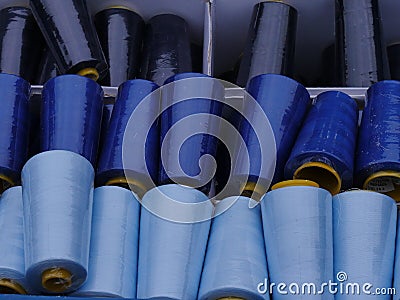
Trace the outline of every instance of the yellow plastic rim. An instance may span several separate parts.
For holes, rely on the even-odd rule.
[[[0,294],[19,294],[23,295],[27,294],[26,290],[19,284],[16,282],[12,280],[2,278],[4,279],[0,279]]]
[[[372,189],[368,186],[371,184],[375,181],[378,180],[383,180],[388,179],[398,181],[400,182],[400,172],[392,171],[380,171],[369,176],[365,181],[363,185],[363,188],[367,190],[371,190]],[[397,202],[400,202],[400,184],[394,184],[393,185],[393,190],[385,192],[380,192],[391,197]]]
[[[67,289],[71,287],[72,283],[72,276],[70,272],[69,271],[62,268],[56,268],[52,269],[49,269],[43,272],[42,275],[42,287],[51,292],[57,293],[61,293],[66,291]]]
[[[111,179],[105,183],[106,186],[118,186],[126,189],[131,190],[131,186],[134,193],[135,192],[139,194],[144,194],[147,190],[145,186],[139,182],[135,180],[129,178],[123,177],[119,177]]]
[[[254,200],[260,200],[262,196],[266,193],[266,189],[261,186],[260,185],[253,182],[248,182],[244,187],[242,190],[242,196],[250,197],[254,196],[257,198]]]
[[[318,162],[308,162],[299,167],[295,172],[293,179],[301,179],[310,180],[316,182],[320,187],[329,191],[333,195],[339,194],[341,187],[341,179],[338,173],[330,166],[324,163]]]
[[[10,180],[12,179],[8,177],[3,174],[0,174],[0,193],[3,193],[6,189],[10,187],[15,186],[15,184],[13,180]]]
[[[115,6],[111,6],[105,9],[105,10],[110,9],[122,9],[132,11],[134,11],[130,8],[122,5],[113,5]]]
[[[315,182],[310,180],[295,179],[293,180],[289,180],[280,182],[272,186],[271,190],[274,190],[287,187],[296,186],[307,186],[319,188],[319,184]]]
[[[97,81],[99,79],[99,75],[98,71],[94,68],[86,68],[81,70],[76,74],[82,76],[87,77],[95,81]]]

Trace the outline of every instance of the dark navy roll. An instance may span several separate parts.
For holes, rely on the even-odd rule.
[[[154,83],[150,81],[139,79],[134,79],[126,82],[120,86],[118,96],[113,111],[105,139],[100,157],[96,178],[98,185],[118,185],[130,188],[141,196],[157,182],[159,158],[159,126],[157,121],[157,117],[159,113],[160,97],[159,90],[147,98],[145,98],[159,87]],[[124,151],[128,151],[126,155],[123,155]]]
[[[297,11],[291,6],[285,3],[278,1],[267,1],[258,3],[254,6],[253,15],[241,64],[237,80],[237,84],[244,87],[250,79],[258,75],[267,73],[280,74],[291,77],[293,74],[297,21]]]
[[[103,147],[104,149],[107,133],[111,118],[114,105],[115,104],[105,104],[103,108],[102,122],[101,127],[100,139],[99,143],[98,158],[99,161],[102,151]]]
[[[46,48],[42,53],[40,64],[39,63],[40,67],[36,77],[36,83],[40,85],[44,85],[47,81],[54,77],[55,77],[60,74],[58,70],[57,65],[53,56],[49,48]]]
[[[45,85],[42,92],[41,129],[41,151],[56,150],[68,150],[80,154],[90,161],[94,165],[96,161],[100,132],[103,107],[103,90],[97,83],[88,78],[76,75],[62,75],[54,78],[48,81]]]
[[[215,165],[209,156],[216,157],[218,139],[219,123],[222,112],[222,103],[224,95],[224,87],[220,82],[206,75],[198,73],[182,73],[168,79],[162,91],[161,138],[161,158],[159,184],[165,184],[173,182],[192,187],[198,188],[206,194],[208,194],[215,171]]]
[[[191,52],[192,66],[193,72],[200,73],[204,72],[203,71],[203,48],[202,46],[192,42],[191,45]]]
[[[335,30],[337,53],[337,65],[340,85],[354,87],[368,87],[372,84],[382,80],[390,78],[389,69],[387,58],[386,46],[383,39],[381,20],[378,0],[362,0],[358,1],[348,0],[336,0],[336,26]]]
[[[32,83],[34,82],[39,65],[41,55],[44,45],[44,41],[41,33],[29,8],[21,7],[10,7],[0,10],[0,72],[17,75]]]
[[[0,193],[11,186],[19,184],[21,170],[27,159],[28,150],[29,124],[29,105],[28,101],[30,93],[30,86],[28,82],[20,77],[14,75],[4,74],[0,74],[0,97],[1,101],[0,118],[0,130],[1,134],[0,139]]]
[[[276,148],[276,164],[275,173],[272,182],[276,182],[281,180],[283,176],[284,167],[304,118],[311,102],[309,94],[304,86],[290,78],[281,75],[271,74],[265,74],[254,77],[249,83],[247,90],[260,106],[270,123],[274,135]],[[250,159],[250,168],[248,174],[248,182],[244,191],[255,192],[261,196],[265,193],[271,182],[271,178],[266,178],[267,174],[260,174],[263,168],[262,161],[268,158],[268,160],[275,159],[275,157],[271,157],[275,153],[265,153],[262,148],[267,145],[261,145],[255,133],[252,129],[252,125],[257,123],[258,119],[251,119],[247,120],[243,119],[240,126],[240,132],[246,143],[247,149]],[[248,166],[243,160],[239,160],[236,165],[234,170],[235,176],[241,176],[245,175]],[[252,187],[258,181],[260,181],[261,186]]]
[[[107,65],[90,15],[85,0],[30,0],[30,5],[35,18],[56,61],[59,69],[62,74],[66,73],[77,74],[91,78],[95,80],[104,76],[107,69]]]
[[[367,104],[364,110],[358,136],[358,144],[356,156],[355,180],[357,185],[367,189],[387,194],[397,201],[400,201],[400,117],[399,113],[400,109],[400,81],[382,81],[371,86],[367,92]]]
[[[188,26],[185,20],[178,16],[170,14],[162,14],[151,18],[148,22],[146,30],[146,37],[144,46],[141,70],[141,77],[153,81],[161,86],[169,77],[179,73],[192,72],[192,67],[190,43]]]
[[[101,45],[109,67],[109,71],[106,75],[100,82],[103,85],[116,87],[128,80],[133,79],[137,76],[140,66],[140,53],[142,46],[142,42],[144,30],[144,22],[141,16],[135,12],[123,7],[111,7],[96,14],[94,20]]]
[[[342,189],[348,189],[352,187],[353,177],[354,158],[356,145],[358,118],[358,110],[356,102],[349,96],[341,92],[329,91],[318,95],[304,122],[285,168],[285,177],[288,179],[307,179],[318,183],[320,187],[329,191],[333,194],[337,194]]]
[[[388,59],[390,68],[391,78],[393,80],[400,80],[400,43],[394,43],[396,44],[389,45],[387,48]]]

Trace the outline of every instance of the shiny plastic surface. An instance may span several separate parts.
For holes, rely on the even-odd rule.
[[[25,260],[26,276],[33,289],[38,292],[51,293],[42,286],[42,274],[45,270],[62,268],[70,272],[72,284],[64,289],[65,293],[72,292],[81,286],[87,278],[92,212],[94,170],[89,161],[77,154],[69,151],[56,150],[42,153],[35,156],[28,161],[22,171],[25,240]]]
[[[42,85],[43,85],[49,80],[54,77],[55,77],[60,74],[59,73],[54,57],[49,48],[45,47],[47,48],[42,52],[41,60],[39,65],[40,67],[38,72],[37,73],[36,80],[37,84]]]
[[[334,273],[345,272],[348,279],[346,283],[357,283],[361,286],[366,283],[371,284],[373,288],[388,288],[392,286],[395,246],[397,209],[394,201],[389,196],[367,191],[351,191],[339,194],[333,198],[333,217],[334,249]],[[356,295],[336,294],[335,300],[350,299],[391,299],[391,295]],[[337,283],[339,278],[335,278]]]
[[[99,82],[103,85],[110,86],[118,86],[128,80],[134,79],[138,74],[140,66],[140,62],[139,57],[142,46],[142,42],[144,33],[144,22],[141,16],[133,11],[123,8],[112,8],[106,9],[96,14],[94,20],[99,39],[107,61],[109,66],[109,70],[104,78]]]
[[[389,68],[387,58],[386,46],[383,39],[381,20],[378,0],[363,0],[359,1],[347,0],[336,0],[336,30],[337,64],[339,81],[339,86],[360,87],[368,87],[376,82],[390,78]]]
[[[179,73],[192,72],[192,67],[190,43],[188,26],[185,20],[178,16],[170,14],[164,14],[153,17],[147,22],[146,33],[141,70],[141,77],[152,81],[161,86],[169,78],[174,75]]]
[[[241,62],[237,80],[239,86],[245,87],[248,81],[257,75],[270,73],[275,74],[279,74],[291,77],[293,76],[296,35],[297,23],[297,11],[289,5],[280,1],[266,1],[258,3],[254,6],[252,19],[249,28],[246,44]]]
[[[99,141],[102,115],[103,111],[103,91],[100,85],[90,79],[76,75],[64,75],[53,78],[45,84],[42,94],[41,145],[41,151],[56,150],[68,150],[80,154],[89,160],[94,166],[96,159]]]
[[[139,261],[137,295],[137,299],[168,299],[172,300],[191,299],[196,299],[197,296],[210,227],[210,220],[198,223],[181,223],[165,220],[153,214],[143,207],[141,213],[139,249]],[[188,204],[206,201],[207,197],[198,190],[177,185],[166,185],[151,190],[144,196],[142,202],[145,206],[151,204],[162,207],[167,200],[171,199]],[[210,203],[208,214],[211,219],[213,207]]]
[[[398,292],[400,289],[400,234],[398,234],[400,231],[400,210],[398,210],[397,213],[397,232],[395,250],[396,248],[395,257],[394,271],[393,276],[394,274],[393,282],[393,286]],[[395,300],[397,299],[392,299]]]
[[[62,74],[67,73],[77,73],[83,69],[88,68],[95,68],[101,77],[106,73],[107,65],[92,20],[91,16],[88,11],[86,1],[82,0],[71,0],[67,1],[61,0],[30,0],[30,6],[37,22]]]
[[[262,295],[257,290],[258,284],[263,282],[268,278],[266,257],[261,216],[261,211],[260,204],[252,208],[248,206],[256,204],[254,200],[246,197],[230,197],[223,200],[216,205],[216,212],[225,211],[213,219],[212,223],[203,270],[198,298],[199,300],[218,299],[225,297],[236,297],[245,299],[260,300],[269,299],[269,293]]]
[[[352,188],[353,176],[354,158],[356,145],[357,133],[358,111],[356,102],[348,95],[340,92],[330,91],[318,95],[316,102],[312,107],[309,112],[300,131],[285,168],[285,178],[292,179],[295,172],[302,164],[309,162],[322,162],[332,167],[339,175],[342,181],[342,189]],[[321,184],[319,185],[324,188]]]
[[[135,197],[132,192],[120,187],[98,187],[94,191],[91,242],[89,260],[89,269],[88,278],[85,284],[77,291],[72,295],[83,297],[113,297],[136,298],[137,262],[140,206],[139,202]]]
[[[394,43],[396,44],[389,45],[387,48],[388,59],[390,68],[391,78],[393,80],[400,80],[400,43]]]
[[[0,72],[17,75],[34,84],[39,66],[39,62],[44,45],[44,40],[32,14],[29,8],[21,7],[8,7],[0,10]]]
[[[266,194],[261,203],[267,257],[270,281],[277,284],[282,282],[288,285],[294,283],[301,285],[305,283],[313,283],[318,287],[333,280],[333,251],[332,228],[332,197],[328,191],[316,187],[292,186],[277,189]],[[290,293],[285,295],[276,291],[272,294],[274,300],[286,299],[309,299],[334,300],[333,296],[326,288],[325,293],[317,295],[294,295]]]

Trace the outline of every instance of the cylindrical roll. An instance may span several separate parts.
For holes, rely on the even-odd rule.
[[[160,185],[173,182],[192,187],[198,188],[208,195],[216,167],[213,160],[209,156],[216,157],[220,119],[222,112],[222,103],[224,96],[224,87],[220,82],[206,75],[197,73],[182,73],[168,79],[162,91],[161,116],[161,156],[162,160],[160,166]]]
[[[23,217],[22,188],[20,187],[13,187],[4,192],[0,201],[0,287],[0,294],[26,294],[28,289],[28,283],[25,278],[24,236]]]
[[[42,53],[39,70],[37,74],[36,79],[37,84],[42,85],[43,85],[49,80],[54,77],[55,77],[60,74],[59,73],[54,57],[49,48],[46,48]]]
[[[59,69],[62,74],[68,73],[82,75],[96,80],[104,75],[107,69],[107,65],[90,15],[85,0],[30,0],[31,9],[57,64]]]
[[[100,85],[92,80],[81,76],[73,75],[64,75],[53,78],[46,83],[42,92],[41,129],[41,151],[56,150],[68,150],[82,155],[94,165],[96,160],[100,134],[101,123],[103,108],[103,91]]]
[[[107,133],[111,118],[114,105],[115,104],[104,104],[103,111],[101,128],[99,144],[98,156],[98,160],[100,160],[102,150],[105,146],[105,142],[107,135]]]
[[[1,134],[0,141],[0,193],[9,187],[20,183],[20,173],[23,166],[27,159],[27,150],[29,134],[29,105],[28,101],[30,93],[30,87],[29,83],[20,77],[14,75],[4,74],[0,74],[0,97],[1,101],[0,118],[0,130]]]
[[[94,20],[101,45],[109,67],[109,71],[106,75],[100,82],[103,85],[116,87],[128,80],[133,79],[137,76],[140,66],[139,56],[141,52],[144,27],[144,21],[140,15],[126,8],[120,7],[112,7],[104,10],[96,14]]]
[[[91,243],[90,248],[88,281],[73,295],[81,297],[111,297],[136,298],[137,261],[139,226],[139,219],[140,207],[138,199],[136,199],[132,192],[119,187],[98,187],[94,192],[92,226]]]
[[[347,0],[336,0],[336,31],[337,63],[340,86],[361,87],[368,87],[372,84],[382,80],[390,78],[389,69],[387,59],[386,45],[384,43],[381,26],[381,20],[378,0],[363,0],[359,1]]]
[[[146,33],[141,70],[141,77],[152,81],[161,86],[167,79],[176,74],[192,71],[192,67],[190,42],[188,26],[185,20],[178,16],[170,14],[162,14],[154,17],[149,20],[147,24]]]
[[[190,299],[196,299],[198,291],[209,232],[213,206],[210,201],[201,211],[205,221],[195,223],[190,218],[197,218],[199,203],[207,201],[207,196],[195,189],[177,185],[166,185],[152,189],[146,193],[142,200],[144,206],[141,211],[139,252],[137,299],[169,299],[173,300]],[[165,219],[163,215],[156,215],[157,211],[169,214],[169,220]],[[183,223],[180,217],[188,217],[187,222]],[[183,205],[178,207],[175,201]]]
[[[362,119],[359,131],[356,158],[355,180],[358,186],[363,186],[363,188],[387,194],[397,201],[400,201],[400,133],[399,129],[400,119],[400,82],[396,81],[382,81],[370,87],[367,92],[367,103],[363,113]]]
[[[389,62],[391,77],[392,80],[400,80],[400,43],[396,43],[387,47],[388,60]]]
[[[263,223],[270,282],[290,284],[295,283],[301,286],[306,283],[314,283],[318,291],[323,284],[333,280],[333,252],[332,229],[332,197],[328,191],[314,186],[290,186],[291,182],[273,188],[271,192],[267,193],[261,203]],[[297,300],[304,296],[290,293],[287,288],[288,295],[272,290],[274,300],[285,299],[293,299]],[[312,299],[333,300],[333,295],[326,289],[324,294],[312,294]]]
[[[202,275],[198,299],[201,300],[227,298],[260,300],[269,299],[269,293],[263,295],[256,290],[259,283],[268,280],[267,265],[263,234],[260,205],[250,208],[257,204],[253,199],[245,197],[231,197],[223,200],[217,204],[216,209],[217,218],[213,218]]]
[[[267,74],[254,77],[249,83],[247,90],[260,106],[267,118],[271,126],[274,135],[276,148],[276,165],[274,177],[272,181],[276,182],[281,180],[283,176],[283,169],[291,150],[308,108],[311,102],[310,96],[305,87],[290,78],[274,74]],[[234,172],[235,176],[247,176],[246,169],[250,168],[248,175],[248,182],[244,190],[262,195],[267,191],[272,178],[268,178],[268,174],[260,174],[266,159],[275,159],[274,157],[267,157],[272,154],[263,152],[264,145],[260,145],[257,135],[252,130],[252,125],[256,124],[258,120],[253,118],[260,118],[261,116],[255,114],[252,118],[247,121],[243,119],[240,126],[240,132],[246,142],[247,149],[250,157],[250,166],[247,165],[244,160],[239,159],[234,168]],[[247,110],[253,111],[254,107],[249,104]],[[259,185],[253,186],[258,181]]]
[[[88,160],[76,153],[60,150],[55,150],[38,154],[29,160],[24,167],[22,173],[25,240],[25,259],[26,277],[34,291],[48,293],[68,293],[77,289],[86,281],[88,268],[92,212],[94,169]]]
[[[255,5],[245,48],[238,75],[237,82],[239,86],[246,86],[247,82],[257,75],[270,73],[275,74],[279,74],[291,77],[293,74],[297,21],[297,11],[291,6],[283,2],[277,1],[265,1]]]
[[[98,185],[117,185],[130,188],[141,196],[148,190],[155,186],[158,174],[159,154],[159,126],[157,120],[159,112],[160,92],[156,91],[158,87],[155,83],[146,80],[136,79],[125,82],[120,87],[118,96],[115,104],[105,140],[104,146],[101,153],[97,172],[96,179]],[[123,155],[126,150],[127,154]]]
[[[333,197],[333,224],[334,246],[334,272],[336,282],[340,284],[352,283],[356,283],[362,286],[367,283],[371,288],[392,288],[396,232],[396,225],[397,211],[395,203],[390,197],[373,192],[365,191],[351,191],[339,194]],[[348,295],[344,293],[339,293],[335,295],[335,299],[339,300],[346,299],[391,299],[392,295],[383,295],[375,294],[362,296],[358,295]],[[370,288],[370,292],[375,291]]]
[[[43,37],[29,8],[21,7],[10,7],[0,10],[0,72],[17,75],[32,83],[36,79],[36,75],[39,65],[41,55],[44,45]]]
[[[394,271],[393,276],[394,274],[393,286],[396,290],[397,294],[400,289],[400,233],[399,235],[400,229],[400,210],[398,210],[397,215],[397,228],[396,233],[397,231],[395,250],[396,248],[395,254],[395,258]]]
[[[298,179],[308,179],[318,183],[320,187],[329,191],[333,194],[338,194],[341,188],[348,189],[352,187],[353,177],[354,157],[356,144],[358,117],[358,111],[356,102],[348,95],[340,92],[332,91],[321,93],[316,99],[316,103],[312,107],[309,112],[300,131],[288,161],[285,167],[285,177],[289,179],[293,178]]]

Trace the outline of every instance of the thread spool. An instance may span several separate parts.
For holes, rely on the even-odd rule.
[[[0,294],[27,294],[28,287],[28,283],[25,278],[24,245],[23,216],[22,191],[22,187],[13,187],[4,192],[0,201],[0,229],[2,234],[0,236]]]
[[[94,21],[101,45],[109,67],[109,71],[101,82],[102,85],[113,86],[118,86],[128,80],[133,79],[138,75],[140,65],[139,58],[140,52],[142,47],[142,43],[144,31],[144,22],[141,16],[135,12],[122,7],[111,7],[96,14]]]
[[[68,293],[78,289],[85,281],[87,277],[92,211],[94,170],[90,162],[80,155],[69,151],[55,150],[38,154],[29,160],[25,165],[22,172],[25,239],[25,258],[26,278],[34,291],[53,294]]]
[[[170,14],[163,14],[152,17],[147,23],[141,70],[141,77],[152,81],[161,86],[169,78],[174,75],[179,73],[192,72],[192,67],[190,43],[188,26],[185,20],[178,16]]]
[[[337,63],[340,86],[359,87],[368,87],[376,82],[390,78],[389,69],[385,44],[383,40],[381,20],[378,1],[376,0],[364,0],[360,1],[344,0],[339,0],[335,2],[336,4],[336,21],[335,30],[337,53]]]
[[[315,187],[315,183],[304,183],[309,186],[294,186],[290,183],[271,188],[274,190],[267,193],[261,203],[265,242],[268,261],[268,266],[270,278],[270,282],[287,284],[296,283],[301,287],[303,283],[314,283],[318,290],[323,284],[333,280],[333,252],[332,229],[332,197],[328,191]],[[274,300],[285,299],[299,299],[300,295],[291,293],[285,294],[272,290]],[[317,299],[334,299],[333,295],[326,290],[324,294],[315,294],[305,296]]]
[[[397,212],[395,202],[388,196],[373,192],[363,191],[352,191],[339,194],[333,197],[333,225],[334,247],[334,271],[336,282],[339,283],[338,273],[345,271],[348,279],[345,283],[357,283],[362,287],[366,282],[375,288],[388,288],[392,287],[394,257],[396,233],[396,224]],[[391,299],[391,295],[366,295],[365,297],[373,299]],[[346,294],[339,293],[335,295],[335,299],[341,300],[361,296],[350,296]]]
[[[257,292],[257,287],[259,283],[268,278],[266,259],[261,216],[261,209],[259,205],[252,208],[250,207],[257,204],[253,199],[245,197],[230,197],[223,200],[216,205],[216,213],[217,217],[213,219],[207,249],[202,275],[200,288],[198,298],[199,300],[212,299],[248,299],[261,300],[268,299],[268,297]]]
[[[60,75],[54,58],[49,48],[46,48],[42,53],[41,59],[39,64],[41,67],[36,77],[36,81],[39,85],[43,85],[49,80],[59,75]]]
[[[94,165],[96,161],[98,148],[103,107],[103,91],[100,85],[90,79],[75,75],[62,75],[49,80],[45,85],[42,92],[41,131],[41,151],[58,150],[65,150],[74,152],[83,156],[87,159]]]
[[[119,187],[98,187],[94,191],[92,229],[89,262],[89,267],[88,279],[84,285],[76,292],[72,295],[80,297],[111,297],[136,298],[137,261],[140,207],[139,202],[131,192]]]
[[[299,83],[285,76],[273,74],[265,74],[254,77],[249,83],[247,90],[260,106],[267,117],[270,123],[274,135],[277,155],[275,173],[271,183],[279,182],[283,178],[284,165],[289,155],[310,103],[310,96],[306,89]],[[255,124],[258,120],[253,118],[247,121],[242,120],[239,130],[246,142],[247,149],[250,157],[250,167],[249,171],[248,182],[245,188],[245,192],[252,193],[257,192],[260,197],[266,193],[272,178],[268,178],[267,174],[259,174],[262,169],[262,158],[268,153],[261,153],[261,147],[257,137],[252,128],[251,124]],[[234,170],[234,174],[242,176],[246,176],[246,165],[239,158]],[[250,106],[246,108],[250,112],[254,109]],[[260,184],[256,185],[257,179]],[[273,159],[276,157],[272,157],[268,159]]]
[[[393,276],[394,274],[393,281],[393,286],[396,290],[396,294],[399,289],[400,291],[400,278],[399,274],[400,270],[400,235],[398,234],[400,231],[400,210],[397,210],[397,228],[396,232],[397,232],[396,238],[395,253],[395,258],[394,269]]]
[[[187,204],[198,204],[207,200],[207,196],[195,189],[177,185],[165,185],[153,189],[146,193],[142,200],[143,207],[141,214],[139,241],[139,256],[138,275],[137,298],[141,299],[164,298],[177,300],[182,299],[196,299],[197,296],[210,227],[213,206],[210,201],[204,208],[204,221],[195,223],[189,220],[191,215],[198,213],[197,208]],[[157,211],[169,212],[171,217],[168,221],[161,216],[153,214]],[[175,206],[170,206],[172,200],[177,201],[189,207]],[[183,214],[189,218],[185,223],[179,222]]]
[[[294,57],[295,49],[297,21],[297,13],[296,9],[286,3],[278,1],[267,1],[258,3],[254,6],[252,19],[250,25],[245,48],[238,75],[237,81],[237,85],[245,87],[248,81],[257,75],[270,73],[284,75],[289,77],[293,76]]]
[[[400,118],[397,112],[400,108],[400,82],[396,81],[382,81],[370,87],[367,92],[367,104],[364,110],[359,131],[356,159],[355,177],[357,185],[366,189],[384,193],[398,201],[400,200],[400,186],[399,182],[400,174],[400,134],[398,128],[400,122]]]
[[[43,47],[44,47],[44,41],[40,31],[29,8],[21,7],[8,7],[0,10],[0,72],[19,76],[30,82],[34,82]]]
[[[2,103],[0,113],[0,130],[1,134],[0,143],[0,193],[12,186],[19,184],[21,170],[27,159],[27,154],[29,123],[29,106],[28,101],[30,93],[30,86],[28,82],[20,77],[13,75],[1,73],[0,76],[0,98]]]
[[[61,73],[77,74],[83,76],[96,80],[103,77],[107,69],[107,65],[92,20],[91,16],[88,11],[86,1],[82,0],[61,1],[47,0],[30,0],[30,6],[41,31],[52,53]]]
[[[387,48],[388,59],[390,68],[391,78],[393,80],[400,80],[400,43],[396,43],[389,45]]]
[[[337,194],[342,189],[352,188],[353,178],[354,154],[355,154],[358,116],[358,110],[356,102],[348,95],[340,92],[332,91],[319,94],[308,114],[300,131],[293,149],[285,167],[285,178],[308,179],[317,182],[321,188],[328,190],[333,194]]]
[[[208,156],[215,158],[217,150],[219,127],[219,123],[222,112],[222,101],[224,97],[224,87],[220,82],[206,75],[197,73],[182,73],[168,79],[162,89],[161,113],[161,158],[159,184],[176,183],[192,187],[198,188],[206,194],[210,191],[212,180],[215,174],[215,164]],[[193,123],[197,125],[193,130]]]
[[[159,143],[159,127],[157,122],[153,123],[156,120],[159,113],[160,92],[156,91],[158,87],[155,83],[145,80],[137,79],[128,81],[121,85],[118,94],[100,158],[96,180],[99,185],[116,185],[130,188],[141,197],[148,190],[154,187],[154,182],[157,182],[158,171]],[[134,150],[134,155],[128,154],[123,156],[124,149],[130,153]],[[134,113],[137,108],[140,113]]]
[[[103,108],[102,122],[101,127],[100,137],[98,154],[98,159],[100,159],[101,154],[105,146],[105,142],[109,125],[114,105],[115,104],[105,104]]]

